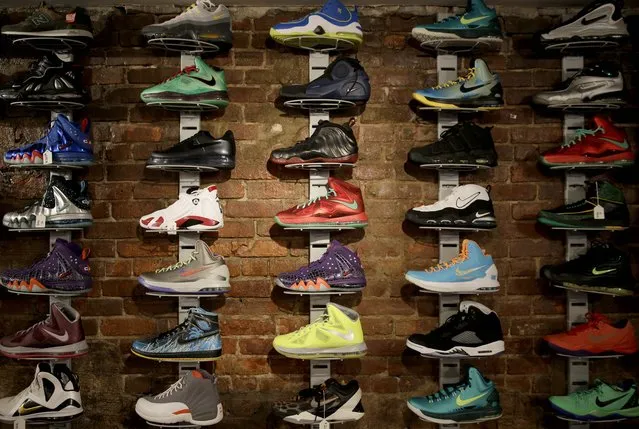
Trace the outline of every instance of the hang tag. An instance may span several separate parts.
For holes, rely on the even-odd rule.
[[[49,165],[53,163],[52,153],[50,150],[46,150],[43,154],[43,164]]]
[[[330,425],[328,421],[326,420],[322,420],[319,425],[319,429],[329,429],[330,427]]]
[[[605,213],[604,208],[600,205],[596,205],[594,208],[594,219],[601,220],[605,219]]]
[[[167,225],[167,233],[170,235],[176,235],[177,233],[177,226],[175,222],[172,222]]]
[[[45,228],[46,224],[46,218],[44,215],[40,214],[37,214],[35,218],[35,228]]]

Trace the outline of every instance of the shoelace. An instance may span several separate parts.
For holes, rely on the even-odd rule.
[[[438,402],[442,400],[448,399],[455,396],[462,391],[466,389],[471,387],[470,381],[464,381],[452,386],[448,386],[443,388],[439,391],[425,397],[431,402]]]
[[[592,313],[587,313],[586,318],[587,322],[583,324],[578,325],[572,328],[568,333],[570,335],[577,335],[582,332],[594,329],[599,329],[600,324],[604,323],[606,324],[610,324],[610,320],[605,316],[599,313],[594,312]]]
[[[570,141],[564,143],[561,145],[561,149],[570,147],[576,144],[582,140],[587,136],[593,136],[600,132],[605,132],[604,128],[599,127],[593,130],[583,129],[577,129],[573,137]]]
[[[331,188],[328,188],[328,190],[327,195],[323,196],[319,196],[312,199],[303,204],[297,205],[296,208],[299,209],[305,208],[323,199],[328,199],[333,196],[337,195],[335,191]]]
[[[172,80],[182,75],[187,75],[193,72],[199,72],[199,69],[195,66],[188,66],[183,69],[168,78],[163,81],[167,82]]]
[[[183,267],[189,264],[197,259],[196,256],[199,252],[193,251],[188,259],[184,261],[180,261],[174,264],[156,270],[155,272],[158,273],[173,271]]]
[[[183,387],[183,382],[184,378],[180,378],[180,379],[171,385],[168,389],[161,393],[155,396],[155,399],[161,399],[167,397],[171,395],[175,392],[182,389]]]
[[[468,254],[467,249],[462,248],[462,252],[460,254],[449,261],[441,262],[435,266],[429,267],[428,272],[434,272],[449,268],[458,264],[464,261],[468,258]]]
[[[295,330],[296,337],[304,336],[314,328],[320,325],[327,324],[329,320],[329,316],[328,313],[324,313],[312,323],[303,327],[296,331]]]
[[[603,383],[600,379],[596,379],[593,386],[591,388],[584,390],[574,392],[575,397],[578,401],[582,401],[587,400],[587,398],[595,391],[598,395],[603,393]]]
[[[194,325],[188,317],[182,323],[178,325],[174,328],[166,332],[162,333],[155,339],[154,343],[162,340],[177,333],[179,333],[185,331],[190,327]]]
[[[444,323],[440,326],[434,329],[431,333],[446,331],[449,327],[457,325],[464,320],[470,315],[466,312],[461,311],[448,317]]]
[[[441,89],[453,86],[461,83],[470,79],[475,76],[475,68],[469,68],[466,76],[460,76],[457,78],[444,83],[438,85],[433,88],[435,89]]]

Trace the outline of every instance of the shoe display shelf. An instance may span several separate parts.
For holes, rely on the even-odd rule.
[[[612,38],[607,40],[593,40],[583,39],[555,42],[542,46],[543,50],[550,53],[559,53],[563,55],[576,54],[585,51],[592,51],[598,49],[607,49],[616,48],[622,45],[624,38]]]

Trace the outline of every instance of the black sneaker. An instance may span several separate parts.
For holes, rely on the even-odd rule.
[[[616,187],[604,178],[586,182],[587,188],[585,199],[550,210],[541,210],[538,215],[538,221],[543,224],[554,228],[595,229],[620,230],[629,227],[629,213],[622,190]],[[604,208],[605,219],[595,219],[595,208],[598,204]]]
[[[30,16],[20,23],[2,26],[1,34],[12,39],[16,39],[28,37],[66,38],[86,42],[93,40],[91,19],[85,9],[77,7],[72,11],[65,14],[59,13],[52,8],[42,3],[42,6],[35,11]]]
[[[0,88],[0,99],[4,101],[9,102],[17,100],[19,92],[22,87],[32,83],[37,84],[53,74],[56,71],[61,71],[64,67],[64,63],[57,54],[47,54],[40,59],[31,63],[27,71],[16,76],[7,84]]]
[[[477,165],[493,167],[497,165],[497,155],[491,133],[491,128],[483,128],[471,122],[462,122],[443,132],[440,139],[431,144],[411,149],[408,155],[409,162],[419,165],[430,164],[443,165]]]
[[[325,381],[322,385],[300,391],[295,399],[291,401],[278,402],[273,405],[273,411],[275,415],[287,422],[298,424],[315,424],[325,420],[332,422],[358,421],[364,414],[361,398],[362,393],[357,381],[353,380],[344,385],[331,378]]]
[[[233,169],[235,166],[235,154],[236,150],[233,132],[229,130],[220,138],[215,138],[207,131],[201,131],[166,150],[152,153],[146,164],[147,168],[177,168],[182,167],[210,169]]]
[[[282,164],[331,163],[355,163],[358,158],[358,149],[357,142],[351,127],[356,121],[353,117],[349,122],[343,125],[339,125],[328,121],[321,121],[311,136],[291,147],[273,150],[271,154],[270,161],[275,164]]]
[[[552,285],[567,289],[583,292],[606,294],[620,296],[629,296],[634,294],[635,286],[635,280],[632,274],[630,260],[627,254],[608,244],[595,242],[587,253],[575,259],[560,264],[542,266],[540,276],[550,281]]]
[[[63,101],[76,102],[82,104],[87,104],[90,100],[89,94],[82,86],[82,76],[81,69],[69,62],[63,61],[56,55],[51,55],[40,61],[33,73],[29,73],[23,82],[19,84],[13,84],[11,89],[7,88],[6,95],[13,101]]]
[[[504,352],[503,334],[500,321],[496,313],[484,305],[470,301],[462,301],[459,308],[459,312],[449,317],[443,325],[426,334],[412,334],[407,341],[407,347],[424,355],[436,357],[478,357],[495,355]]]

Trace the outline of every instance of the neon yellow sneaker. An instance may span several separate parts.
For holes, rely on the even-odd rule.
[[[277,336],[272,343],[277,351],[285,356],[293,358],[306,359],[336,358],[340,359],[357,358],[364,356],[367,351],[359,316],[355,311],[333,303],[329,303],[324,314],[312,323],[291,333]]]

